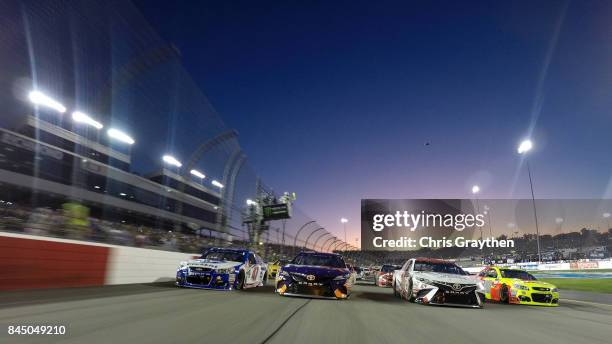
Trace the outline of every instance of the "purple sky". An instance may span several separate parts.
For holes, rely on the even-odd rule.
[[[531,135],[536,147],[530,155],[536,198],[591,198],[612,197],[612,114],[612,23],[612,3],[583,1],[568,3],[562,1],[457,3],[452,1],[386,2],[331,2],[285,3],[217,1],[195,2],[138,1],[139,8],[163,37],[181,49],[184,64],[228,125],[239,130],[241,143],[256,171],[278,191],[297,191],[299,207],[338,236],[343,237],[340,217],[347,217],[351,243],[359,236],[360,198],[467,198],[474,183],[480,185],[482,198],[530,198],[527,172],[515,150],[521,139]]]

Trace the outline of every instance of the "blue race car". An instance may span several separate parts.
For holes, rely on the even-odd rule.
[[[349,297],[351,285],[351,275],[341,255],[331,253],[301,252],[288,264],[282,267],[276,278],[275,285],[275,290],[279,295],[292,296],[301,296],[317,298],[345,299]]]
[[[183,262],[181,262],[176,274],[176,285],[182,287],[223,290],[242,289],[250,288],[264,285],[266,281],[267,271],[267,266],[257,254],[251,251],[243,249],[215,248],[211,248],[202,254],[200,258]]]

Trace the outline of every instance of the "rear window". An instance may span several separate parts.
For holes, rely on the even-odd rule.
[[[400,268],[401,267],[390,265],[383,265],[381,269],[381,272],[385,273],[389,273],[394,271],[395,270],[399,270]]]

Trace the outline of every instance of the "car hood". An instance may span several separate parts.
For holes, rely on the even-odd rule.
[[[556,286],[552,284],[545,282],[536,280],[528,281],[530,280],[512,279],[508,279],[510,283],[515,284],[526,285],[524,286],[534,287],[555,288]]]
[[[194,260],[189,260],[186,265],[190,267],[199,267],[215,269],[224,269],[241,266],[244,263],[233,261],[219,261],[204,259],[196,259]]]
[[[477,281],[472,278],[468,276],[454,274],[431,272],[413,272],[414,277],[422,278],[430,280],[430,281],[439,282],[450,284],[458,283],[459,284],[477,284]]]
[[[322,266],[314,266],[296,265],[290,264],[284,266],[281,270],[291,273],[295,273],[307,275],[314,275],[320,277],[336,277],[340,275],[345,275],[351,272],[347,269]]]

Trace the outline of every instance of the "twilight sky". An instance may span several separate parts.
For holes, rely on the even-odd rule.
[[[446,1],[387,2],[333,1],[284,2],[222,1],[164,1],[140,0],[135,3],[158,32],[181,50],[184,65],[227,123],[239,131],[241,144],[257,172],[278,191],[295,191],[298,195],[298,206],[338,236],[343,236],[339,217],[349,217],[349,239],[352,243],[359,234],[360,198],[468,198],[473,184],[480,185],[482,198],[530,198],[527,172],[515,150],[520,139],[531,135],[536,147],[530,155],[536,198],[612,198],[612,10],[611,1],[544,1],[468,2]]]

